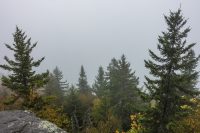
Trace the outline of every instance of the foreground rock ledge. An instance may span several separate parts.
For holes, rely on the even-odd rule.
[[[59,128],[54,124],[50,122],[42,120],[41,119],[36,117],[34,114],[27,111],[15,110],[17,111],[4,111],[0,112],[0,133],[68,133],[63,130]]]

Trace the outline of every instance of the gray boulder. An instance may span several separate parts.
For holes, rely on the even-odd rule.
[[[36,117],[34,114],[27,111],[15,110],[17,111],[1,111],[0,114],[0,133],[66,133],[65,131],[59,128],[54,124],[50,122],[42,120],[41,119]]]

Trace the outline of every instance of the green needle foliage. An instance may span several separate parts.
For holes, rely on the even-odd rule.
[[[129,129],[130,127],[128,123],[130,123],[130,115],[136,112],[141,111],[142,107],[139,91],[140,91],[138,86],[139,80],[137,76],[136,78],[135,72],[131,70],[130,64],[126,59],[125,55],[122,55],[120,60],[112,59],[111,62],[108,67],[107,77],[107,81],[109,90],[109,97],[114,114],[119,118],[121,122],[122,128],[125,131]]]
[[[44,59],[44,57],[36,61],[34,59],[31,55],[32,50],[36,47],[37,43],[32,44],[31,42],[31,38],[26,39],[28,38],[27,37],[24,32],[17,27],[16,26],[16,31],[13,35],[14,39],[14,41],[13,45],[4,44],[10,50],[14,52],[14,58],[13,60],[9,59],[6,55],[4,58],[7,63],[8,64],[0,65],[0,67],[11,72],[11,74],[7,76],[3,76],[2,79],[2,83],[5,87],[6,86],[16,92],[20,97],[24,98],[28,98],[29,95],[32,90],[42,86],[48,81],[48,70],[46,73],[38,74],[33,70],[33,67],[39,67],[39,66]]]
[[[57,79],[58,84],[58,88],[62,91],[63,91],[68,88],[68,84],[67,81],[62,81],[63,79],[63,74],[61,70],[56,66],[56,67],[53,71],[53,73],[55,77],[56,81]]]
[[[63,81],[63,75],[61,70],[57,67],[53,70],[53,73],[50,73],[49,76],[49,82],[46,84],[45,89],[45,94],[48,96],[55,96],[56,98],[55,103],[58,105],[62,105],[62,103],[64,99],[65,94],[68,88],[68,84],[67,81]]]
[[[106,84],[105,73],[103,69],[104,68],[100,66],[98,71],[98,75],[96,77],[95,81],[93,85],[93,89],[96,94],[99,98],[101,98],[105,95],[106,91]]]
[[[183,17],[180,8],[177,12],[170,12],[170,16],[164,16],[167,26],[167,31],[163,32],[161,37],[160,35],[158,39],[159,45],[158,43],[157,47],[160,53],[161,54],[157,55],[149,49],[150,56],[153,60],[145,60],[145,67],[150,70],[150,73],[154,78],[145,77],[147,81],[146,86],[149,91],[151,99],[157,102],[156,108],[153,109],[147,114],[149,118],[148,125],[151,133],[174,133],[171,129],[171,125],[173,125],[173,120],[180,118],[182,113],[180,107],[184,104],[188,104],[181,101],[183,96],[191,97],[195,97],[199,93],[195,87],[198,77],[198,73],[195,69],[197,64],[199,60],[199,56],[195,58],[195,54],[192,49],[195,45],[195,43],[187,44],[186,37],[191,28],[183,28],[188,21]]]
[[[87,78],[85,71],[83,66],[81,66],[80,74],[79,77],[78,84],[77,85],[81,93],[88,93],[90,90],[90,86],[88,85]]]

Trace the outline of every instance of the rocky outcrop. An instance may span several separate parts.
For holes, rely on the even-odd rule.
[[[50,122],[42,120],[36,117],[34,114],[27,111],[15,110],[17,111],[4,111],[0,112],[0,133],[66,133],[65,131],[59,128],[54,124]]]

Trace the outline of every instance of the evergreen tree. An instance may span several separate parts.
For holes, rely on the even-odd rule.
[[[61,70],[60,72],[60,70],[56,65],[56,67],[53,71],[54,76],[58,83],[58,88],[62,91],[66,91],[64,90],[68,88],[68,84],[67,81],[62,81],[63,79],[63,74]]]
[[[78,82],[77,87],[78,91],[76,93],[78,99],[75,99],[71,101],[71,102],[75,102],[74,100],[78,100],[79,105],[77,107],[76,105],[76,110],[74,110],[76,114],[77,115],[73,117],[74,126],[77,126],[73,128],[75,129],[73,130],[77,131],[77,132],[86,130],[88,127],[92,126],[91,116],[91,112],[92,104],[94,97],[91,92],[90,88],[87,81],[87,77],[83,66],[81,66],[80,76]]]
[[[127,130],[129,129],[130,117],[131,114],[136,112],[140,110],[141,108],[141,100],[139,94],[138,82],[138,78],[135,76],[135,72],[132,72],[132,70],[130,67],[130,62],[129,64],[126,60],[126,58],[123,54],[120,60],[112,59],[112,60],[108,68],[108,74],[107,72],[108,78],[108,87],[110,91],[109,94],[111,105],[113,109],[114,112],[120,120],[122,125],[122,129],[126,131]]]
[[[188,60],[189,60],[193,61],[192,60],[195,62],[190,62],[190,64],[187,69],[183,70],[183,74],[186,75],[193,75],[191,74],[195,73],[196,70],[194,69],[197,67],[198,61],[194,61],[198,58],[195,57],[195,53],[194,50],[191,50],[189,55],[188,56]],[[184,84],[186,85],[183,85],[187,88],[189,88],[197,91],[199,89],[197,88],[196,87],[198,80],[198,74],[196,74],[193,78],[192,82],[191,80],[185,80]]]
[[[151,109],[148,113],[150,115],[148,123],[149,128],[151,133],[174,133],[171,130],[170,125],[173,125],[173,120],[180,118],[181,110],[180,106],[183,105],[182,100],[182,96],[194,97],[198,92],[194,87],[198,77],[198,73],[195,69],[200,56],[195,57],[194,52],[192,49],[196,43],[187,44],[186,37],[191,28],[183,28],[188,21],[182,16],[180,8],[177,12],[170,12],[170,16],[164,16],[165,20],[167,24],[167,31],[163,32],[161,37],[160,35],[158,39],[159,45],[158,43],[157,47],[160,52],[160,55],[156,55],[155,53],[150,50],[149,51],[152,60],[145,61],[145,67],[149,69],[151,74],[154,78],[145,77],[147,81],[146,86],[149,91],[151,99],[156,100],[157,104],[155,109]]]
[[[98,75],[96,76],[95,83],[93,85],[93,89],[97,96],[100,98],[104,96],[106,92],[105,93],[106,89],[106,84],[105,73],[103,69],[104,68],[100,66],[98,71]]]
[[[63,104],[64,97],[67,87],[68,89],[68,85],[67,81],[64,82],[62,81],[63,77],[62,70],[61,72],[57,66],[53,71],[53,72],[54,73],[50,74],[49,79],[49,81],[45,87],[45,94],[48,96],[56,96],[56,100],[55,100],[57,104]]]
[[[67,94],[64,106],[64,111],[68,114],[71,119],[71,128],[73,133],[75,133],[80,132],[82,124],[82,119],[83,113],[84,113],[82,109],[82,105],[78,95],[78,93],[75,87],[73,85],[69,88],[68,92],[69,90],[68,96]]]
[[[45,86],[45,95],[50,96],[57,95],[61,95],[57,93],[61,92],[59,91],[58,90],[58,86],[59,88],[58,82],[55,77],[51,72],[49,75],[49,80],[47,84]]]
[[[11,72],[12,73],[8,76],[3,76],[2,79],[2,84],[15,91],[20,97],[24,98],[28,98],[31,91],[32,90],[42,86],[48,81],[48,72],[40,74],[36,74],[36,73],[33,69],[33,67],[39,67],[39,66],[44,59],[44,57],[36,61],[34,61],[34,59],[31,55],[32,50],[36,47],[37,43],[32,44],[31,42],[31,38],[26,39],[28,38],[27,37],[24,32],[17,27],[16,26],[16,31],[13,35],[14,39],[14,42],[12,46],[7,44],[4,45],[10,50],[14,52],[14,58],[13,60],[9,59],[6,55],[4,58],[7,63],[8,64],[0,65],[0,67]]]
[[[103,69],[104,68],[100,66],[98,71],[98,75],[96,77],[95,84],[94,82],[93,88],[96,93],[97,97],[94,101],[93,104],[92,117],[93,115],[95,125],[97,125],[103,122],[104,123],[108,122],[110,126],[112,126],[110,122],[110,117],[114,117],[110,115],[112,114],[110,103],[109,90],[107,84],[106,75]],[[107,130],[109,130],[108,128]]]
[[[87,77],[83,66],[81,66],[80,74],[79,78],[78,83],[77,85],[81,93],[82,92],[84,93],[89,92],[90,88],[87,81]]]

